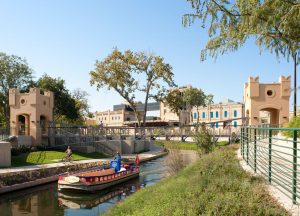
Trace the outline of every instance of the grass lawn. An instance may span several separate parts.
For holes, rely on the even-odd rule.
[[[189,150],[197,150],[197,145],[195,143],[191,142],[172,141],[159,140],[155,140],[155,144],[158,145],[163,146],[168,149],[172,149]]]
[[[65,153],[64,151],[40,151],[36,152],[24,153],[16,156],[12,156],[12,165],[13,167],[22,166],[32,165],[43,164],[51,163],[60,162],[62,158],[64,158],[66,154]],[[92,153],[87,153],[73,152],[73,160],[79,160],[96,159],[103,158],[107,157],[107,156],[101,153],[96,153],[98,152]]]
[[[167,215],[165,216],[182,215],[289,215],[287,211],[280,207],[274,199],[267,193],[265,181],[260,178],[251,176],[242,169],[236,156],[236,151],[239,145],[233,145],[220,148],[209,154],[203,156],[195,163],[185,168],[175,175],[161,181],[152,186],[142,189],[138,192],[132,195],[109,210],[105,215]]]

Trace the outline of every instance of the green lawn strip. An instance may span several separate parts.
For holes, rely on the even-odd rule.
[[[61,151],[38,151],[36,152],[24,153],[17,156],[12,156],[12,167],[31,165],[46,164],[51,163],[60,162],[63,157],[65,157],[65,152]],[[96,153],[98,152],[92,153],[87,153],[73,152],[73,160],[79,160],[98,159],[103,158],[107,157],[107,156],[101,153]]]
[[[168,149],[172,149],[189,150],[197,150],[197,145],[195,143],[191,142],[172,141],[158,140],[156,140],[155,143],[157,145],[163,146]]]
[[[236,156],[237,145],[220,148],[216,150],[212,153],[204,156],[199,160],[178,173],[152,186],[143,189],[132,195],[109,210],[105,215],[188,215],[289,215],[287,211],[280,207],[267,191],[265,182],[263,179],[251,176],[242,169]]]

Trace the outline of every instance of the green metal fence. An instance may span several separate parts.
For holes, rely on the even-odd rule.
[[[10,132],[9,134],[9,129],[4,128],[0,128],[0,141],[7,140],[9,136]]]
[[[300,156],[300,149],[298,146],[298,137],[300,134],[300,128],[295,128],[291,129],[287,128],[281,128],[262,126],[253,127],[251,126],[245,126],[241,128],[241,155],[248,165],[257,173],[264,177],[273,185],[284,194],[289,197],[290,197],[294,204],[299,204],[300,190],[299,180],[300,168],[298,160]]]

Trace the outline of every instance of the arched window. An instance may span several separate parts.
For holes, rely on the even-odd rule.
[[[237,112],[238,111],[234,110],[234,117],[237,117]]]

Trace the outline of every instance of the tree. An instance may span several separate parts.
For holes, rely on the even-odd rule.
[[[260,48],[264,48],[276,53],[277,56],[282,55],[288,59],[292,57],[294,61],[294,86],[296,90],[296,67],[297,61],[299,62],[300,56],[296,57],[300,46],[300,2],[297,0],[238,0],[234,1],[222,0],[187,0],[195,11],[195,13],[183,15],[183,22],[184,26],[191,25],[195,20],[200,19],[203,28],[209,26],[208,30],[209,40],[204,48],[201,52],[201,59],[205,60],[206,56],[209,55],[216,58],[219,54],[223,54],[229,51],[235,51],[245,43],[248,38],[255,38],[257,44]],[[294,95],[294,110],[296,106],[296,95]]]
[[[147,108],[149,98],[156,98],[157,94],[162,90],[166,88],[162,85],[160,81],[166,82],[168,86],[171,87],[175,86],[173,78],[174,75],[172,71],[172,67],[168,64],[164,62],[164,58],[150,54],[148,55],[144,52],[139,52],[134,54],[134,58],[132,60],[132,66],[133,70],[139,74],[144,74],[146,77],[146,83],[139,90],[145,92],[145,97],[143,117],[143,126],[147,125],[146,124],[146,120]],[[155,88],[155,94],[153,92]]]
[[[27,88],[32,82],[32,69],[28,65],[25,59],[14,55],[9,55],[0,52],[0,111],[5,119],[5,123],[7,128],[9,128],[10,122],[10,118],[9,95],[9,88],[16,88],[21,91]]]
[[[78,109],[80,116],[82,119],[90,114],[89,109],[90,108],[89,106],[87,97],[90,95],[85,91],[78,88],[74,90],[73,90],[71,95],[75,100],[76,108]]]
[[[79,108],[76,104],[76,100],[73,97],[69,92],[65,86],[65,82],[63,79],[59,78],[53,78],[46,74],[45,74],[37,81],[36,86],[40,88],[44,91],[52,91],[54,94],[54,112],[55,118],[58,122],[63,120],[69,122],[73,122],[79,119],[80,117]]]
[[[116,48],[114,48],[111,54],[106,57],[103,61],[96,61],[95,70],[90,72],[91,77],[90,81],[91,85],[96,85],[98,89],[105,87],[109,89],[113,89],[122,97],[126,100],[134,112],[139,125],[140,127],[140,112],[137,111],[135,99],[135,91],[141,91],[145,93],[145,104],[143,116],[143,125],[145,125],[148,100],[157,94],[153,93],[154,88],[157,92],[163,88],[161,82],[165,82],[170,86],[174,86],[172,68],[169,64],[164,63],[164,59],[160,56],[148,55],[143,52],[137,52],[135,53],[130,50],[128,50],[123,53]],[[144,86],[137,80],[141,80],[146,76],[146,80]]]
[[[184,109],[185,105],[186,105],[184,100],[183,99],[182,92],[178,89],[174,89],[170,91],[168,91],[170,92],[166,95],[164,100],[167,104],[171,111],[177,114],[179,118],[179,123],[180,121],[180,114],[183,109]]]
[[[124,52],[124,54],[116,48],[114,48],[111,54],[106,57],[102,62],[97,60],[95,66],[95,70],[90,72],[91,79],[90,82],[91,85],[96,85],[97,90],[106,86],[108,90],[113,89],[123,98],[127,101],[129,105],[133,110],[137,121],[140,127],[140,119],[137,112],[135,100],[135,96],[134,92],[138,89],[138,85],[137,81],[133,78],[131,62],[133,58],[133,53],[129,50]]]
[[[187,104],[192,107],[196,107],[197,113],[197,126],[199,123],[199,117],[198,108],[201,106],[205,106],[207,105],[206,100],[206,96],[202,90],[201,89],[193,88],[189,88],[184,91],[184,95],[183,99],[185,102]]]
[[[188,88],[182,91],[178,89],[174,89],[170,90],[166,96],[161,100],[167,103],[167,104],[171,111],[176,113],[177,114],[179,118],[179,123],[180,121],[180,115],[182,111],[182,110],[192,108],[190,107],[196,106],[198,111],[199,106],[207,106],[213,102],[213,95],[210,94],[206,95],[201,89],[193,88]],[[197,123],[199,123],[199,114],[198,116]]]

